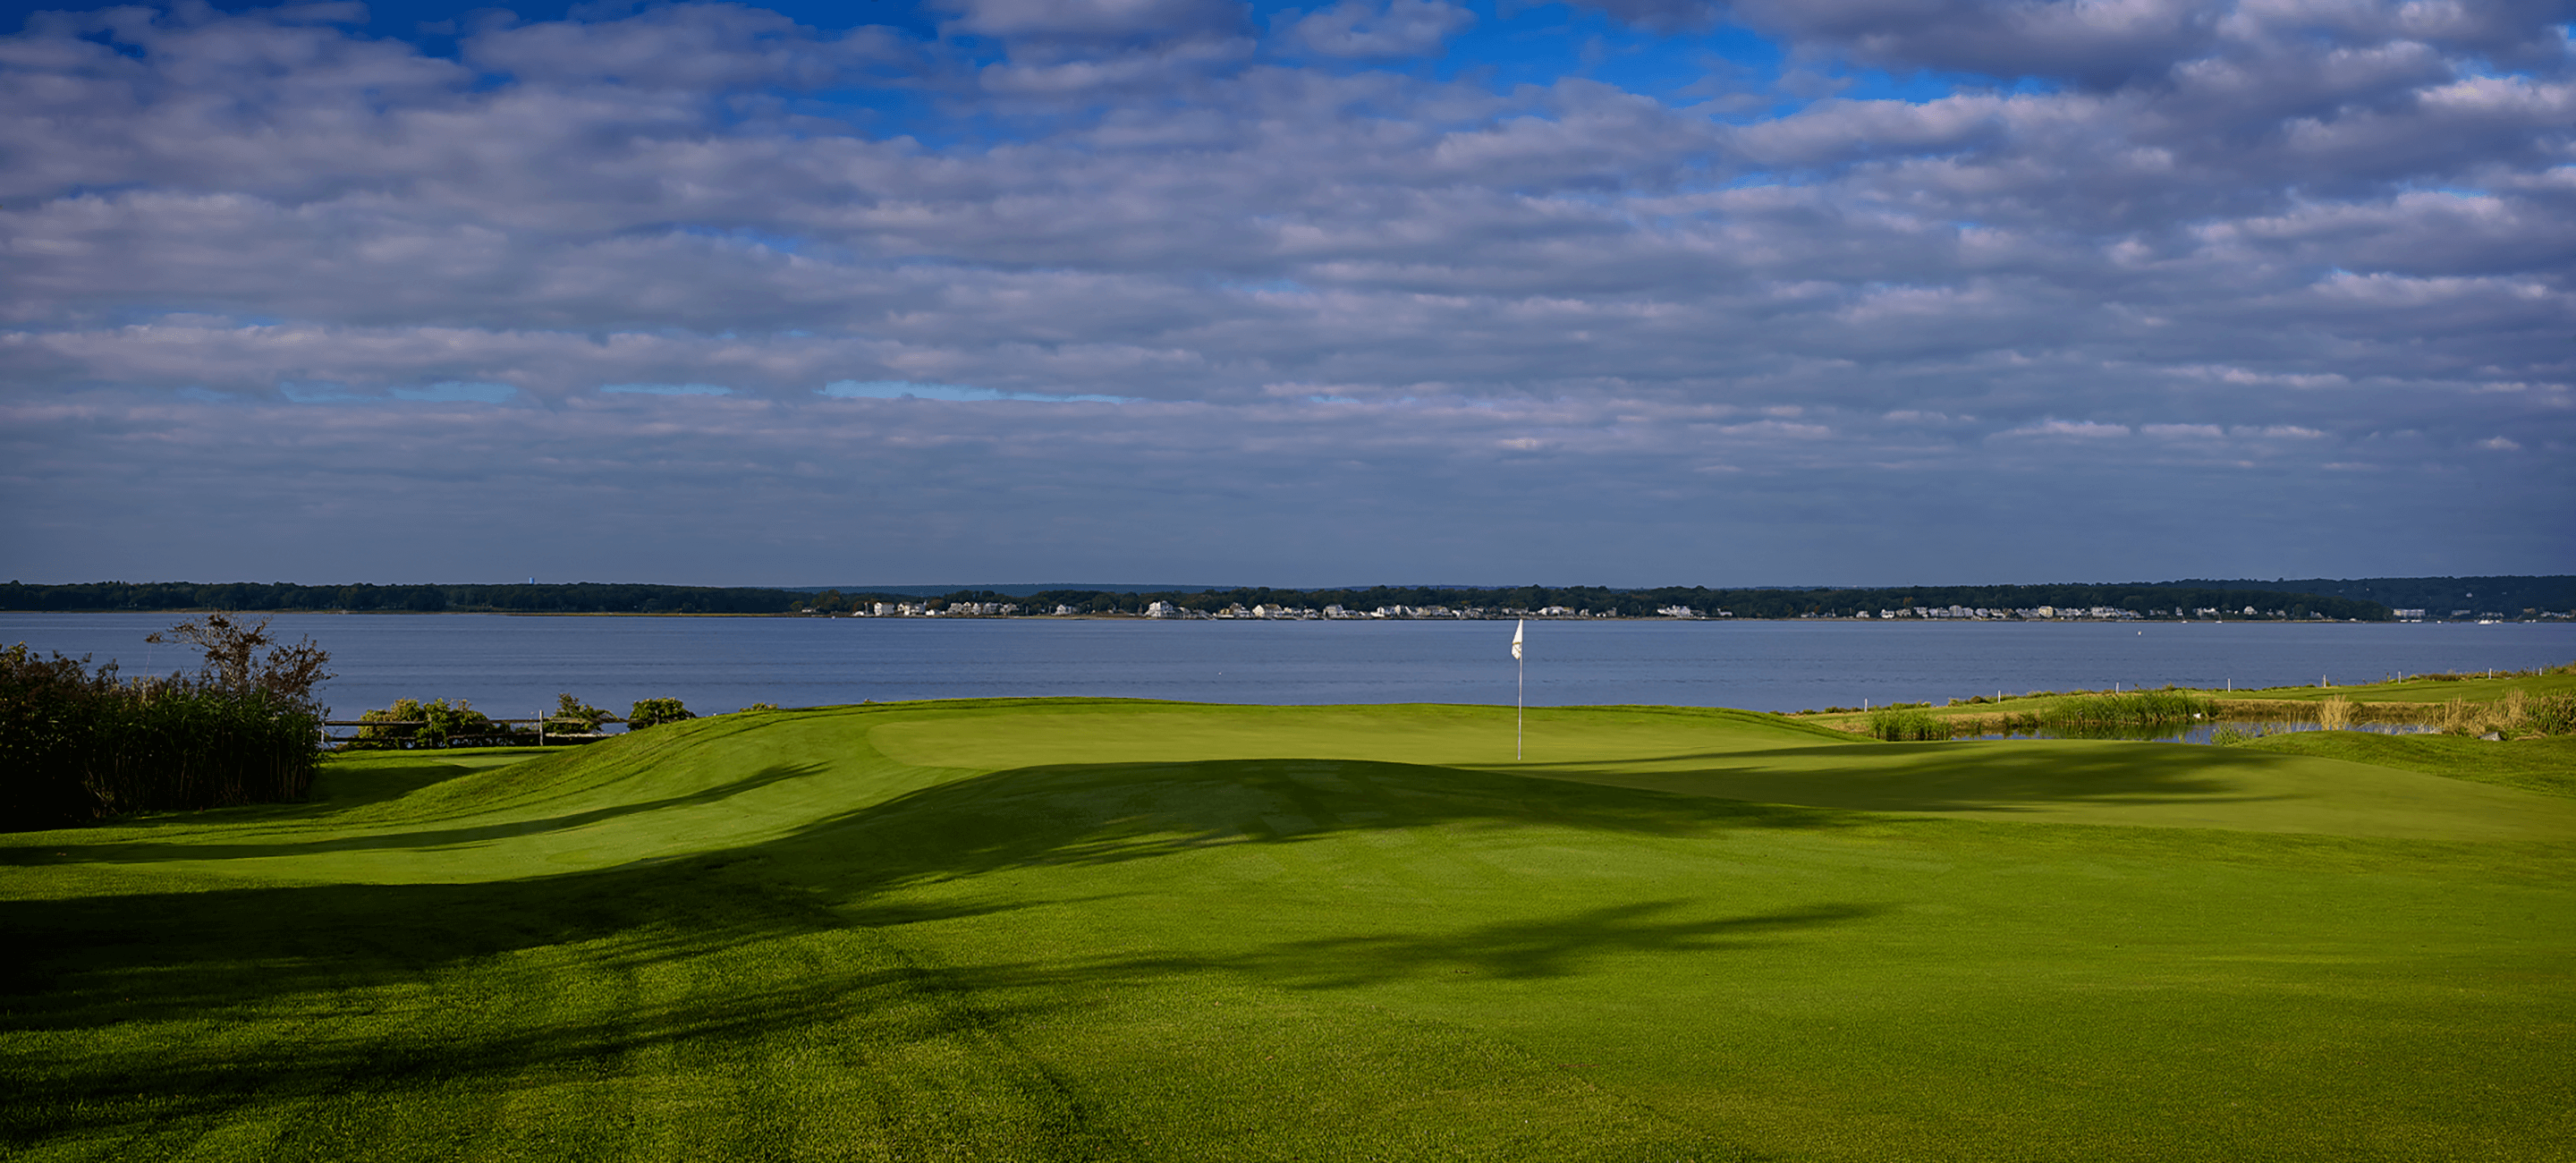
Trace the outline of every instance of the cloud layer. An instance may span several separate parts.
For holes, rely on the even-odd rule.
[[[2099,2],[1608,3],[1500,10],[1412,0],[1262,11],[1214,0],[954,0],[901,27],[811,28],[757,7],[682,4],[594,22],[469,17],[444,51],[362,31],[353,7],[42,13],[0,44],[0,248],[11,568],[32,579],[208,575],[377,580],[526,575],[517,524],[548,530],[545,574],[721,582],[1180,576],[1287,583],[1392,580],[1797,583],[2247,574],[2568,571],[2576,364],[2576,79],[2563,12],[2548,4]],[[1546,83],[1499,83],[1480,59],[1583,36],[1592,49]],[[319,550],[310,531],[363,511],[435,533],[438,556],[354,525]],[[828,391],[831,384],[928,386],[912,400]],[[1682,83],[1619,60],[1688,61]]]

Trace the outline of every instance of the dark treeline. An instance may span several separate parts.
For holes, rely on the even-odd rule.
[[[1306,589],[1259,587],[1161,593],[1058,589],[1019,597],[970,589],[925,601],[935,608],[967,603],[1013,605],[1021,615],[1053,614],[1061,606],[1084,614],[1140,614],[1154,601],[1209,613],[1235,605],[1321,609],[1335,604],[1360,613],[1393,606],[1535,611],[1551,607],[1625,617],[1651,616],[1670,605],[1741,618],[1843,617],[1911,607],[2008,609],[2108,607],[2157,616],[2212,607],[2238,618],[2248,605],[2266,617],[2384,620],[2392,616],[2387,603],[2358,597],[2292,592],[2245,583],[2202,585],[2180,583],[1782,589],[1547,587],[1389,587]],[[93,583],[49,585],[0,584],[0,609],[78,611],[210,609],[284,611],[733,614],[837,613],[866,610],[878,603],[923,603],[925,599],[905,595],[599,583],[478,585],[306,586],[283,583]]]
[[[2262,616],[2378,620],[2390,618],[2389,608],[2374,602],[2263,590],[2063,584],[2053,585],[1782,590],[1687,587],[1628,589],[1529,586],[1505,588],[1393,587],[1305,590],[1253,587],[1179,594],[1129,594],[1094,591],[1051,591],[1017,599],[1027,613],[1050,613],[1060,604],[1088,613],[1137,613],[1158,600],[1189,610],[1214,611],[1233,606],[1274,605],[1320,609],[1334,604],[1362,614],[1393,606],[1535,611],[1555,607],[1621,617],[1650,617],[1666,607],[1681,606],[1710,617],[1723,613],[1740,618],[1850,617],[1859,613],[1918,607],[2008,609],[2109,607],[2152,616],[2172,616],[2172,610],[2220,609],[2237,618],[2250,605]]]
[[[2279,591],[2372,601],[2395,609],[2424,609],[2431,618],[2443,618],[2465,610],[2464,616],[2518,617],[2527,613],[2576,612],[2576,576],[2558,575],[2484,576],[2350,579],[2293,579],[2268,582],[2249,580],[2222,581],[2192,580],[2161,583],[2174,586]]]
[[[683,614],[773,614],[794,612],[813,605],[814,595],[779,589],[596,583],[474,585],[429,584],[308,586],[289,583],[87,583],[64,585],[26,585],[14,582],[0,585],[0,609],[78,611],[173,610]]]

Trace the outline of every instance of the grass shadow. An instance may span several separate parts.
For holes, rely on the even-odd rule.
[[[176,860],[212,860],[303,855],[378,849],[429,849],[570,830],[624,817],[677,808],[712,804],[785,781],[818,774],[826,769],[821,763],[775,764],[750,775],[691,792],[536,819],[460,827],[361,834],[298,842],[250,843],[170,843],[132,842],[97,844],[52,843],[0,847],[0,865],[83,862],[142,863]],[[274,816],[245,817],[244,823],[274,823]]]
[[[1916,812],[2011,811],[2075,805],[2138,805],[2253,803],[2286,798],[2247,790],[2242,771],[2267,760],[2227,750],[2158,745],[2059,747],[2018,743],[2002,747],[1920,742],[1679,754],[1617,763],[1532,764],[1528,772],[1541,778],[1830,809]]]
[[[1425,827],[1509,827],[1530,824],[1666,837],[1707,835],[1734,828],[1836,828],[1860,822],[1847,812],[1790,805],[1732,802],[1653,789],[1595,786],[1569,780],[1540,780],[1469,768],[1352,760],[1268,759],[1183,763],[1113,763],[1030,766],[956,780],[812,823],[778,842],[784,846],[844,844],[846,832],[864,829],[883,853],[938,876],[969,876],[1006,868],[1132,862],[1223,844],[1306,843],[1340,832]]]
[[[1693,919],[1666,916],[1689,902],[1668,900],[1609,905],[1552,918],[1518,918],[1477,926],[1461,932],[1428,934],[1373,934],[1309,939],[1272,945],[1241,960],[1242,967],[1302,989],[1352,988],[1439,971],[1515,980],[1570,976],[1595,957],[1696,953],[1753,945],[1770,935],[1864,920],[1885,911],[1879,906],[1847,903],[1825,904],[1738,917]]]

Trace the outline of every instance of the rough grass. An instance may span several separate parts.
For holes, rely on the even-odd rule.
[[[315,802],[6,838],[0,921],[15,951],[0,982],[0,1153],[27,1159],[2204,1159],[2538,1159],[2576,1155],[2567,1110],[2576,1036],[2576,801],[2452,778],[2477,761],[2427,749],[2400,767],[2270,751],[2107,743],[1873,744],[1768,716],[1631,709],[1532,712],[1529,763],[1512,763],[1508,709],[1215,707],[1069,702],[914,705],[716,718],[545,756],[398,753],[333,762]]]
[[[1933,738],[2101,724],[2159,724],[2188,720],[2196,714],[2253,721],[2305,721],[2336,714],[2343,722],[2436,723],[2444,728],[2485,730],[2522,721],[2524,706],[2540,708],[2551,724],[2563,723],[2576,703],[2576,664],[2517,672],[2416,678],[2355,685],[2305,686],[2224,691],[2169,688],[2119,692],[2039,691],[1999,698],[1977,695],[1925,711],[1947,735],[1908,722],[1905,737]],[[1802,717],[1811,724],[1883,739],[1888,714],[1842,710]]]
[[[2435,678],[2422,677],[2327,687],[2301,686],[2235,691],[2233,697],[2309,701],[2340,697],[2360,702],[2401,702],[2438,704],[2461,698],[2474,703],[2497,700],[2517,690],[2528,696],[2576,693],[2576,664],[2519,672],[2498,670],[2489,678],[2482,672]]]

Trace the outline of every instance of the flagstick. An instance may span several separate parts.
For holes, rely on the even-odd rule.
[[[1524,738],[1526,667],[1523,646],[1525,619],[1516,623],[1511,649],[1516,665],[1515,761],[1519,763],[1524,757]]]

